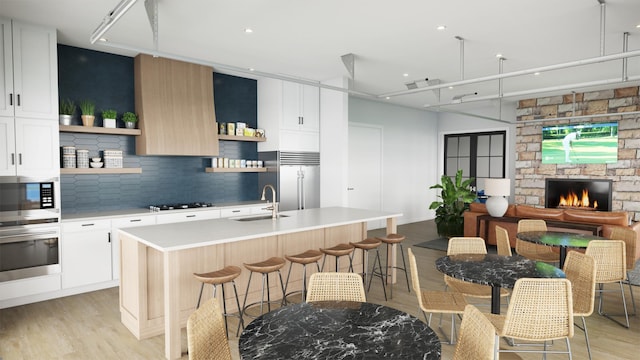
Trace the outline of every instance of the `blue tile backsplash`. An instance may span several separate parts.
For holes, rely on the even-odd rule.
[[[135,156],[135,136],[86,134],[80,133],[60,133],[60,146],[72,145],[79,149],[88,149],[90,157],[99,156],[101,149],[121,149],[124,156],[123,167],[142,167],[142,174],[86,175],[61,175],[62,209],[63,214],[138,208],[146,208],[150,205],[199,201],[217,203],[259,200],[258,177],[256,173],[205,173],[205,167],[210,167],[210,158],[178,156]],[[86,98],[79,95],[91,96],[97,103],[96,109],[115,108],[120,116],[124,111],[134,111],[133,74],[133,59],[126,57],[66,46],[59,44],[59,78],[64,79],[79,79],[83,78],[110,79],[99,84],[93,83],[91,89],[78,89],[86,86],[73,81],[59,81],[60,98],[68,97],[77,102]],[[214,73],[214,95],[217,122],[245,122],[251,127],[257,127],[257,85],[255,80]],[[257,159],[257,144],[252,142],[220,141],[220,155],[234,159]]]

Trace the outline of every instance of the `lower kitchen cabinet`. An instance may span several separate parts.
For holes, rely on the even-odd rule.
[[[142,216],[138,216],[113,219],[111,222],[111,245],[112,267],[112,276],[113,280],[119,279],[120,273],[120,243],[118,230],[120,229],[138,226],[154,225],[156,222],[156,216],[150,215],[146,215]]]
[[[108,281],[112,280],[112,266],[111,220],[91,220],[89,221],[68,222],[62,223],[62,239],[61,244],[62,288],[65,289]]]
[[[215,219],[220,218],[220,210],[214,210],[190,211],[181,211],[179,210],[175,212],[158,214],[156,217],[157,224],[163,224],[180,222],[202,220]]]

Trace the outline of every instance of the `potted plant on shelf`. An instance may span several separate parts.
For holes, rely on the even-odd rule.
[[[117,111],[112,109],[108,109],[110,110],[104,110],[102,111],[103,123],[103,127],[108,128],[116,128],[116,121]]]
[[[138,118],[136,114],[131,112],[125,112],[122,117],[123,122],[125,123],[125,127],[131,129],[135,129],[136,127],[136,123],[138,120]]]
[[[59,103],[59,123],[62,125],[71,125],[73,115],[75,111],[75,106],[74,102],[70,99],[66,98],[67,99],[61,99]]]
[[[82,115],[81,116],[84,126],[93,126],[95,117],[94,115],[95,109],[95,105],[92,101],[88,100],[82,100],[79,105],[81,110]]]
[[[454,181],[447,175],[441,175],[441,183],[431,186],[430,189],[442,189],[438,197],[442,200],[431,202],[429,209],[436,209],[436,214],[435,221],[437,228],[438,235],[444,237],[463,236],[464,230],[464,223],[463,212],[468,209],[470,203],[476,199],[476,195],[471,189],[471,184],[475,178],[470,178],[466,180],[462,181],[462,170],[458,170]]]

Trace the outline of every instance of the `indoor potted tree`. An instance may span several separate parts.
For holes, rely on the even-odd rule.
[[[95,114],[94,116],[95,110],[95,105],[92,101],[88,100],[82,100],[79,105],[81,110],[82,115],[81,116],[84,126],[93,126],[94,124]]]
[[[126,129],[127,128],[134,129],[136,128],[136,123],[138,119],[136,114],[131,112],[125,112],[123,115],[122,119],[125,124]]]
[[[455,177],[455,181],[446,175],[441,175],[441,183],[431,186],[430,189],[442,189],[438,196],[441,200],[432,202],[429,208],[436,211],[436,216],[435,220],[438,234],[444,237],[463,236],[464,230],[464,222],[463,213],[476,198],[476,194],[472,191],[470,186],[474,179],[472,178],[462,181],[462,170],[458,170]]]
[[[75,104],[71,99],[67,98],[65,99],[61,99],[59,103],[59,123],[62,125],[71,125],[73,115],[75,111]]]
[[[117,111],[112,109],[107,109],[109,110],[104,110],[102,111],[103,123],[103,127],[108,128],[116,128],[116,121]]]

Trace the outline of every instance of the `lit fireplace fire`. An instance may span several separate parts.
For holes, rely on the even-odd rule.
[[[590,203],[588,190],[584,189],[582,192],[582,196],[578,196],[575,192],[571,191],[568,194],[560,196],[558,207],[566,207],[586,209],[597,209],[598,205],[595,200],[592,207]]]

